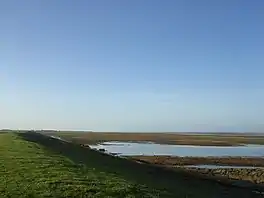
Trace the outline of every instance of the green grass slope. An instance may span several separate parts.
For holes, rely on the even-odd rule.
[[[199,198],[246,197],[257,197],[259,196],[247,190],[227,186],[223,186],[215,182],[194,178],[184,173],[163,169],[149,165],[144,165],[118,158],[106,155],[80,146],[75,144],[64,142],[45,136],[35,133],[2,133],[0,136],[0,198],[13,197],[52,197],[56,198],[65,197],[130,197],[175,197],[184,198],[195,197]]]

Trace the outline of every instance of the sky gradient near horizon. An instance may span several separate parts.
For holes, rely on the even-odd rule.
[[[111,0],[81,1],[65,0],[47,1],[29,0],[21,1],[10,0],[0,1],[0,128],[112,131],[147,131],[152,132],[197,131],[264,132],[264,13],[264,1],[232,0],[215,1],[203,0],[199,1],[191,0],[164,1],[158,0]]]

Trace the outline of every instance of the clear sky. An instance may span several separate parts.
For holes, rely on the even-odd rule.
[[[2,0],[0,4],[0,128],[82,130],[107,131],[168,131],[244,131],[264,132],[264,0],[224,0],[220,1],[204,0],[98,0],[94,1],[76,0]]]

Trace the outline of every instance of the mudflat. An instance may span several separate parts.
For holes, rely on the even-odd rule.
[[[251,189],[245,188],[240,188],[210,180],[204,179],[187,172],[160,167],[150,164],[143,164],[135,162],[131,160],[116,157],[99,152],[75,143],[67,142],[63,141],[36,133],[4,133],[0,135],[0,197],[105,197],[153,197],[204,198],[211,198],[234,197],[247,198],[262,197],[262,195],[255,192]]]
[[[190,165],[200,165],[204,164],[208,165],[231,166],[246,166],[263,167],[264,169],[264,158],[258,157],[187,157],[167,156],[132,156],[128,158],[130,158],[136,160],[144,161],[144,162],[153,164],[162,165],[174,166],[179,165],[177,166]]]
[[[142,163],[153,164],[164,167],[175,169],[181,168],[182,170],[208,178],[217,180],[221,180],[224,182],[229,182],[253,188],[261,189],[261,191],[264,191],[264,158],[236,157],[185,157],[163,156],[126,156],[130,159]],[[204,169],[202,165],[210,165],[205,167]],[[209,168],[211,164],[213,168]],[[226,165],[229,168],[225,168]]]
[[[247,144],[259,144],[264,145],[264,134],[236,133],[125,133],[95,132],[59,131],[37,131],[43,134],[59,136],[71,141],[83,144],[95,144],[107,141],[120,141],[143,142],[152,142],[160,144],[190,145],[213,146],[235,146]]]

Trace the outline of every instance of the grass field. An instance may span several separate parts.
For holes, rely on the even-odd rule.
[[[246,197],[262,197],[246,189],[241,189],[223,185],[213,181],[203,180],[182,172],[164,169],[150,165],[137,163],[124,159],[118,158],[94,151],[76,144],[64,142],[36,133],[0,133],[0,198],[13,197],[52,197],[56,198],[65,197],[148,197],[161,197],[186,198],[195,197],[199,198]]]
[[[201,145],[224,146],[234,146],[244,144],[264,144],[264,135],[259,135],[253,134],[255,135],[245,134],[222,134],[218,133],[212,134],[198,134],[190,133],[192,134],[174,133],[121,133],[89,132],[41,132],[44,134],[55,135],[60,136],[71,141],[72,141],[84,144],[94,144],[106,141],[131,141],[136,142],[145,141],[149,141],[162,144],[167,144],[190,145]]]

